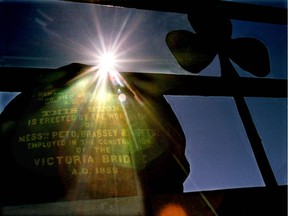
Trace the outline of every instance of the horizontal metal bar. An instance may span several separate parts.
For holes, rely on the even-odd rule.
[[[283,98],[287,97],[287,79],[255,78],[246,78],[242,77],[233,79],[226,79],[219,77],[213,77],[189,75],[164,74],[132,72],[121,72],[121,74],[128,82],[144,91],[151,91],[155,94],[188,95],[217,96],[234,96],[257,97],[264,97]],[[43,86],[47,86],[52,85],[60,80],[69,80],[80,74],[83,68],[88,66],[75,64],[67,70],[59,69],[46,69],[24,68],[16,68],[4,67],[0,68],[0,91],[20,92]]]
[[[145,74],[146,77],[150,77],[150,79],[156,83],[151,85],[157,85],[159,93],[163,94],[180,95],[190,95],[213,96],[234,96],[257,97],[274,97],[276,98],[287,97],[287,80],[278,79],[258,78],[247,78],[241,77],[233,79],[226,79],[219,77],[198,76],[192,75],[151,74],[150,74]],[[137,73],[129,73],[127,77],[129,80],[129,76],[137,77]]]
[[[225,2],[221,1],[218,7],[222,8],[226,15],[232,19],[250,21],[267,23],[282,24],[287,25],[287,8],[274,7],[268,6],[256,5],[245,3]]]
[[[280,24],[287,24],[287,9],[278,7],[266,6],[244,3],[231,2],[223,1],[217,1],[217,7],[221,9],[225,13],[232,19],[245,20],[250,21]],[[183,13],[188,14],[191,9],[191,0],[179,0],[175,1],[157,0],[152,1],[140,0],[62,0],[64,1],[99,4],[102,5],[121,7],[149,10],[157,11],[170,12]]]

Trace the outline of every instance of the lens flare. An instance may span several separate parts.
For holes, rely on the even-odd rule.
[[[119,101],[122,102],[126,101],[126,95],[122,93],[121,92],[118,96]]]
[[[161,208],[160,214],[159,212],[158,216],[187,216],[187,215],[184,209],[181,205],[172,203],[171,204],[167,204],[162,210]]]

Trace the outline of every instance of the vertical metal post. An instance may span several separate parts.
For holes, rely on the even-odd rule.
[[[234,99],[240,116],[250,143],[257,163],[265,183],[266,187],[273,188],[277,187],[278,185],[272,169],[266,154],[260,137],[258,133],[247,105],[244,97],[240,96],[234,95]],[[229,77],[231,79],[237,79],[238,75],[235,69],[228,58],[225,56],[219,55],[221,70],[223,78]]]

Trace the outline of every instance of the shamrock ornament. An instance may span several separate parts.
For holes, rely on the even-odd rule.
[[[254,75],[254,76],[263,77],[269,74],[270,70],[269,55],[266,46],[260,41],[254,38],[244,37],[232,39],[232,24],[230,20],[221,10],[216,4],[206,4],[203,2],[197,2],[191,5],[192,11],[188,15],[188,20],[196,33],[184,30],[175,30],[168,33],[166,37],[166,42],[173,55],[182,68],[192,73],[198,73],[209,65],[218,54],[220,60],[222,72],[222,77],[227,77],[236,76],[236,72],[231,63],[230,59],[244,70]],[[234,73],[230,71],[234,69]]]

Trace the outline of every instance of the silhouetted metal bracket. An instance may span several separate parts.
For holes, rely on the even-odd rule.
[[[121,72],[128,82],[133,80],[136,77],[144,77],[155,91],[159,94],[182,95],[219,96],[261,97],[282,98],[287,98],[287,79],[256,78],[251,78],[239,77],[231,79],[225,79],[221,77],[213,77],[189,75],[178,75],[153,73]],[[284,212],[287,205],[287,186],[280,186],[271,190],[271,188],[249,189],[245,189],[226,191],[220,191],[221,193],[225,192],[226,199],[225,199],[221,209],[225,215],[235,214],[235,210],[244,206],[251,211],[259,214],[259,210],[265,213],[271,209],[274,211]],[[34,68],[22,68],[0,67],[0,91],[5,92],[20,92],[36,88],[40,85],[46,85],[55,81],[61,76],[70,77],[77,76],[79,71],[69,71],[68,75],[64,72],[58,69]],[[218,7],[222,10],[232,19],[246,20],[251,21],[280,24],[287,24],[287,9],[239,3],[218,1]],[[149,1],[141,0],[62,0],[65,1],[90,3],[120,7],[159,11],[182,13],[188,14],[191,0],[166,1],[162,0]],[[184,195],[186,200],[188,196],[193,196],[193,193]],[[219,191],[215,191],[217,196]],[[277,202],[274,201],[276,196]]]

